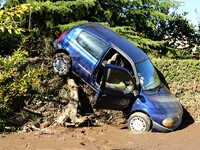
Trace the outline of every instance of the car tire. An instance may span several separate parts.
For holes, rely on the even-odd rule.
[[[53,68],[55,73],[61,76],[67,75],[70,71],[71,69],[71,60],[70,56],[64,53],[58,53],[54,55],[53,60]]]
[[[150,131],[151,129],[151,121],[149,117],[150,116],[148,116],[145,114],[141,112],[135,112],[137,113],[133,113],[128,119],[128,127],[130,130],[139,131]]]

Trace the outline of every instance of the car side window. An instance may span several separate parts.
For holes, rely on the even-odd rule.
[[[100,57],[103,53],[107,47],[107,44],[105,42],[91,34],[85,31],[82,31],[78,36],[76,39],[79,44],[87,51],[93,56],[97,59],[101,58]]]
[[[114,90],[124,91],[129,92],[127,93],[133,92],[134,88],[134,84],[132,79],[130,75],[126,72],[122,70],[118,69],[110,69],[108,70],[109,72],[109,76],[107,78],[105,86],[106,88],[110,88]]]

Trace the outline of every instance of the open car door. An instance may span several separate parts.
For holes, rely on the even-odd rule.
[[[99,90],[96,95],[95,98],[94,108],[106,109],[117,110],[122,110],[127,108],[131,106],[135,102],[136,98],[135,94],[133,93],[139,93],[134,91],[136,91],[136,85],[134,79],[130,73],[127,69],[122,67],[110,64],[106,64],[108,65],[105,65],[105,68],[101,84]]]

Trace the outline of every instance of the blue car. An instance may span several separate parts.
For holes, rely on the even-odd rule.
[[[72,29],[64,33],[54,42],[53,47],[54,56],[53,59],[53,68],[55,72],[61,76],[65,76],[71,71],[79,77],[93,89],[97,92],[94,98],[94,108],[102,109],[119,110],[123,112],[127,118],[127,125],[130,130],[143,131],[158,131],[165,132],[172,131],[178,127],[181,124],[183,112],[183,108],[179,102],[166,86],[161,82],[155,69],[147,55],[141,50],[126,39],[116,33],[108,28],[98,23],[88,23],[71,28]]]

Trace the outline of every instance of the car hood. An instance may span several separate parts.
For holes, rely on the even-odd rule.
[[[156,107],[152,109],[157,109],[161,114],[159,115],[165,115],[165,117],[171,117],[173,118],[174,116],[179,117],[181,117],[183,112],[183,109],[180,103],[177,98],[173,95],[167,87],[163,86],[159,91],[153,90],[155,91],[143,91],[144,94],[147,99],[154,105],[151,106]],[[155,114],[153,115],[158,115],[155,110]]]

